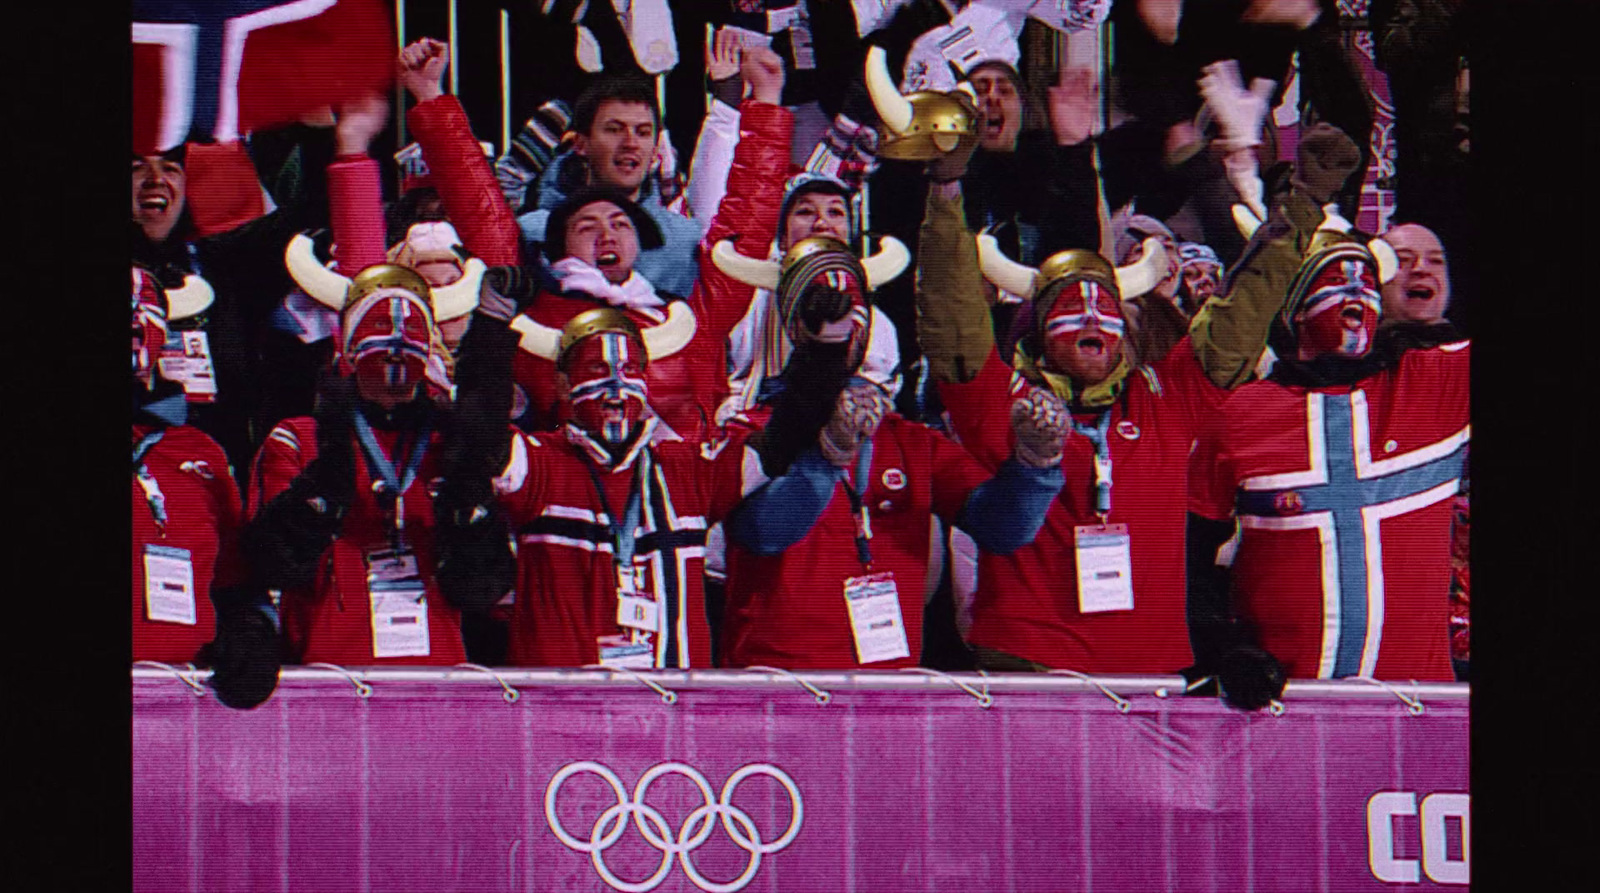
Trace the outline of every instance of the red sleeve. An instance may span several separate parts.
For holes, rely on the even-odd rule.
[[[511,426],[511,448],[506,467],[493,483],[501,506],[511,524],[520,525],[528,522],[540,512],[546,477],[545,461],[553,448],[534,435],[526,434]],[[561,435],[546,432],[544,438],[553,438]]]
[[[708,336],[717,341],[723,340],[748,310],[754,289],[724,274],[711,259],[711,250],[719,240],[733,238],[738,252],[752,258],[765,259],[776,236],[786,174],[789,164],[794,120],[792,111],[780,106],[749,100],[740,105],[740,136],[728,176],[726,192],[712,220],[700,252],[699,290],[702,304],[693,308],[709,329]]]
[[[365,156],[336,159],[327,169],[331,226],[340,270],[345,276],[352,276],[367,267],[384,262],[386,255],[386,237],[378,162]]]
[[[1432,395],[1432,410],[1453,428],[1465,427],[1470,422],[1470,341],[1461,341],[1423,350],[1411,350],[1402,355],[1399,374],[1407,378],[1425,382],[1427,391]]]
[[[471,131],[469,122],[457,98],[450,95],[441,96],[418,104],[408,112],[407,121],[421,147],[430,172],[430,178],[438,191],[449,219],[470,252],[491,266],[520,265],[520,230],[491,169]]]
[[[1206,374],[1197,357],[1190,336],[1186,335],[1164,357],[1152,366],[1169,414],[1174,410],[1192,437],[1202,430],[1230,393],[1216,386]]]
[[[215,473],[208,485],[217,520],[218,548],[212,578],[214,586],[235,585],[245,580],[245,567],[239,544],[239,536],[243,521],[243,509],[239,489],[231,473]],[[224,469],[228,467],[228,461],[221,447],[208,439],[206,460],[212,469]]]
[[[1010,413],[1013,371],[1001,359],[997,350],[993,348],[979,373],[972,381],[966,383],[942,382],[938,384],[939,396],[949,415],[957,438],[962,446],[980,463],[992,471],[1011,455],[1013,449]]]
[[[954,523],[974,489],[992,477],[992,471],[982,466],[966,449],[938,432],[909,422],[907,427],[921,428],[919,434],[926,440],[930,460],[933,512],[948,523]]]
[[[1232,518],[1235,498],[1235,479],[1224,448],[1224,438],[1227,428],[1228,412],[1220,410],[1211,414],[1201,429],[1191,452],[1188,473],[1188,511],[1212,520],[1225,521]]]
[[[720,429],[715,438],[698,447],[708,483],[709,494],[706,523],[710,526],[724,520],[743,496],[743,476],[749,431]]]
[[[303,425],[294,424],[294,420],[287,420],[276,425],[265,439],[257,455],[248,484],[248,496],[251,515],[258,514],[263,506],[285,490],[295,478],[316,458],[315,426],[307,419]]]

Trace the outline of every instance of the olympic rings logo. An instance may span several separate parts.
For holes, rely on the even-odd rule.
[[[798,836],[803,818],[802,797],[791,777],[770,764],[748,764],[730,775],[716,799],[706,778],[693,767],[677,762],[660,763],[643,773],[629,800],[621,779],[605,765],[591,761],[579,761],[564,766],[549,782],[544,799],[545,815],[552,831],[569,849],[589,853],[600,878],[614,889],[630,893],[646,893],[665,881],[675,855],[689,880],[706,893],[735,893],[745,887],[756,875],[763,857],[783,850]],[[556,816],[555,803],[562,784],[570,777],[588,771],[607,781],[618,801],[598,816],[586,841],[571,835]],[[731,804],[733,793],[741,782],[754,775],[766,775],[781,783],[790,796],[792,816],[787,830],[770,843],[764,843],[749,814]],[[604,851],[619,842],[630,816],[644,839],[663,853],[657,871],[641,882],[629,882],[617,877],[604,861]],[[714,831],[713,818],[717,818],[734,843],[751,855],[745,871],[730,882],[720,883],[700,875],[690,854],[705,843]],[[696,785],[706,802],[692,811],[674,835],[661,812],[643,802],[651,783],[667,774],[683,775]]]

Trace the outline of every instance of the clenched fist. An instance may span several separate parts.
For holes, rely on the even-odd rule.
[[[858,384],[846,388],[838,398],[833,416],[822,432],[819,445],[824,457],[836,467],[848,468],[862,442],[870,438],[876,431],[890,405],[889,399],[882,389],[873,384]]]
[[[1058,465],[1061,460],[1063,446],[1071,429],[1068,411],[1060,398],[1048,390],[1033,385],[1027,393],[1012,404],[1011,422],[1016,438],[1015,454],[1018,461],[1033,468],[1048,468]]]

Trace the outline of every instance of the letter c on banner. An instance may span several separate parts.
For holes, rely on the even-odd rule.
[[[1416,884],[1420,881],[1419,861],[1414,859],[1397,859],[1394,854],[1393,817],[1417,815],[1417,805],[1414,793],[1380,791],[1372,796],[1367,803],[1367,831],[1370,868],[1375,878],[1383,882]],[[1441,845],[1443,834],[1443,824],[1441,820]]]
[[[1470,829],[1469,822],[1470,798],[1468,794],[1434,793],[1424,798],[1421,803],[1421,818],[1423,867],[1429,879],[1439,884],[1464,885],[1470,883]],[[1458,860],[1450,859],[1447,846],[1446,821],[1447,817],[1459,817],[1461,824],[1461,844],[1462,858]]]

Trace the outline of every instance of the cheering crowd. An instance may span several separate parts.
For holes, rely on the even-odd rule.
[[[224,703],[249,708],[271,696],[281,664],[672,668],[1074,670],[1094,674],[1175,674],[1245,710],[1266,706],[1291,678],[1465,679],[1468,357],[1445,256],[1460,223],[1445,199],[1467,141],[1406,95],[1464,94],[1459,52],[1436,47],[1456,10],[1453,2],[1372,2],[1366,13],[1397,101],[1399,203],[1382,234],[1357,230],[1372,114],[1330,1],[1244,0],[1210,5],[1142,0],[925,0],[782,4],[740,0],[712,17],[692,110],[663,91],[642,23],[611,19],[624,39],[591,49],[575,92],[547,100],[499,158],[486,157],[460,101],[443,89],[452,46],[428,37],[405,46],[395,66],[409,101],[403,185],[387,198],[375,142],[390,124],[390,97],[344,102],[325,120],[253,136],[250,151],[276,208],[227,232],[200,235],[186,207],[186,149],[132,159],[133,658],[209,667]],[[1029,84],[1026,34],[1090,35],[1110,19],[1116,62],[1104,73],[1061,54],[1053,84]],[[662,126],[703,110],[685,166]],[[1286,104],[1304,126],[1282,161],[1270,122]],[[1111,127],[1102,126],[1102,74],[1120,85]]]

